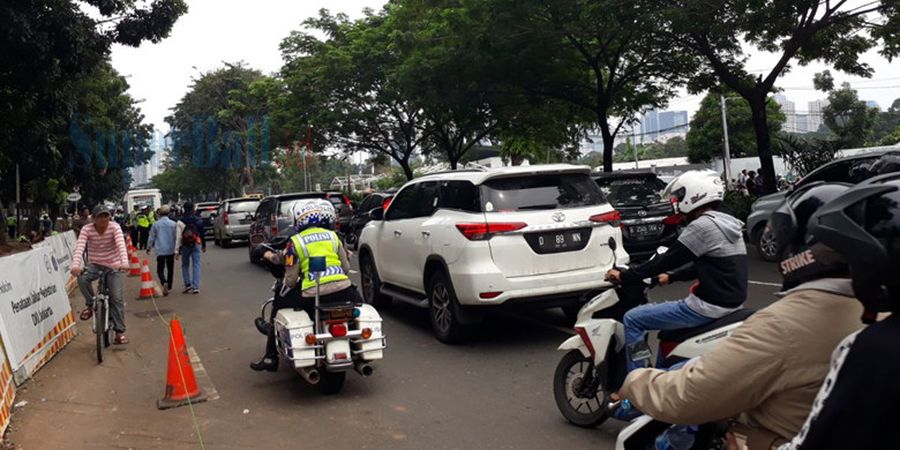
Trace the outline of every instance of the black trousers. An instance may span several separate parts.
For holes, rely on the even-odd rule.
[[[150,228],[138,227],[139,235],[139,249],[142,250],[146,249],[149,237]]]
[[[305,310],[311,319],[314,317],[315,298],[301,297],[297,288],[291,290],[283,297],[276,294],[271,310],[269,319],[272,326],[269,330],[269,334],[267,340],[265,357],[275,359],[278,357],[275,340],[275,334],[274,319],[278,310],[285,308],[293,308]],[[352,286],[346,289],[320,297],[320,304],[325,305],[329,303],[338,303],[349,300],[356,304],[361,303],[361,298],[355,286]]]
[[[168,290],[172,290],[174,271],[174,255],[165,255],[163,256],[157,256],[157,272],[161,285],[165,286]]]
[[[139,234],[138,229],[136,225],[130,227],[129,231],[132,243],[132,245],[137,246],[139,245]]]

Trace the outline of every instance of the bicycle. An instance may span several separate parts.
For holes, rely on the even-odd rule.
[[[109,346],[111,342],[110,338],[111,328],[109,318],[109,309],[108,305],[109,295],[109,289],[107,285],[107,277],[117,272],[111,269],[101,269],[101,274],[98,280],[98,286],[97,293],[93,296],[92,315],[92,330],[96,336],[96,349],[98,364],[103,363],[103,349]]]

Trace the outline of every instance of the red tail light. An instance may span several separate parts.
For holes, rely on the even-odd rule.
[[[589,218],[590,221],[600,223],[608,223],[613,226],[618,226],[621,220],[621,214],[618,210],[614,210],[609,212],[600,214],[594,215]]]
[[[671,341],[659,341],[659,349],[661,353],[663,358],[668,357],[671,353],[680,343]]]
[[[227,212],[225,213],[223,213],[223,219],[224,225],[229,225],[229,217]]]
[[[478,295],[482,299],[493,299],[497,297],[503,293],[501,292],[483,292]]]
[[[677,225],[681,223],[682,221],[682,216],[679,214],[675,214],[665,218],[663,221],[664,224],[669,225]]]
[[[346,324],[342,323],[340,324],[334,324],[329,327],[330,334],[334,337],[344,337],[347,333],[347,329]]]
[[[590,354],[592,358],[595,358],[595,350],[591,341],[586,331],[583,327],[575,327],[575,330],[582,339]]]
[[[474,241],[488,240],[495,234],[516,231],[525,228],[528,224],[521,222],[511,222],[507,223],[464,223],[456,224],[457,229],[468,239]]]
[[[384,211],[386,211],[391,203],[392,197],[387,197],[383,202],[382,207]]]
[[[343,202],[343,203],[349,207],[352,207],[352,205],[351,201],[349,197],[345,195],[342,196]]]

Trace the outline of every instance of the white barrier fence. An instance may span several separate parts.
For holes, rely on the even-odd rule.
[[[34,246],[32,250],[0,258],[0,335],[2,339],[3,355],[0,368],[0,437],[9,424],[11,409],[15,395],[15,387],[22,384],[74,338],[76,332],[74,318],[69,301],[66,287],[72,262],[75,239],[74,232],[70,231],[50,238]]]

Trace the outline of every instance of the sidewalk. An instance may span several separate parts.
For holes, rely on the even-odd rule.
[[[89,321],[77,321],[78,336],[18,391],[16,404],[28,403],[14,409],[10,427],[3,442],[18,449],[126,448],[199,448],[190,408],[186,406],[166,411],[157,411],[156,402],[164,393],[167,360],[168,326],[159,317],[151,300],[135,300],[140,284],[139,278],[126,278],[125,289],[127,333],[131,342],[124,346],[111,345],[104,352],[104,362],[99,366],[96,361],[94,336]],[[155,300],[167,320],[176,309],[179,299],[177,295]],[[76,291],[69,299],[76,314],[84,307],[82,296]],[[198,374],[198,382],[203,385],[202,375]]]

